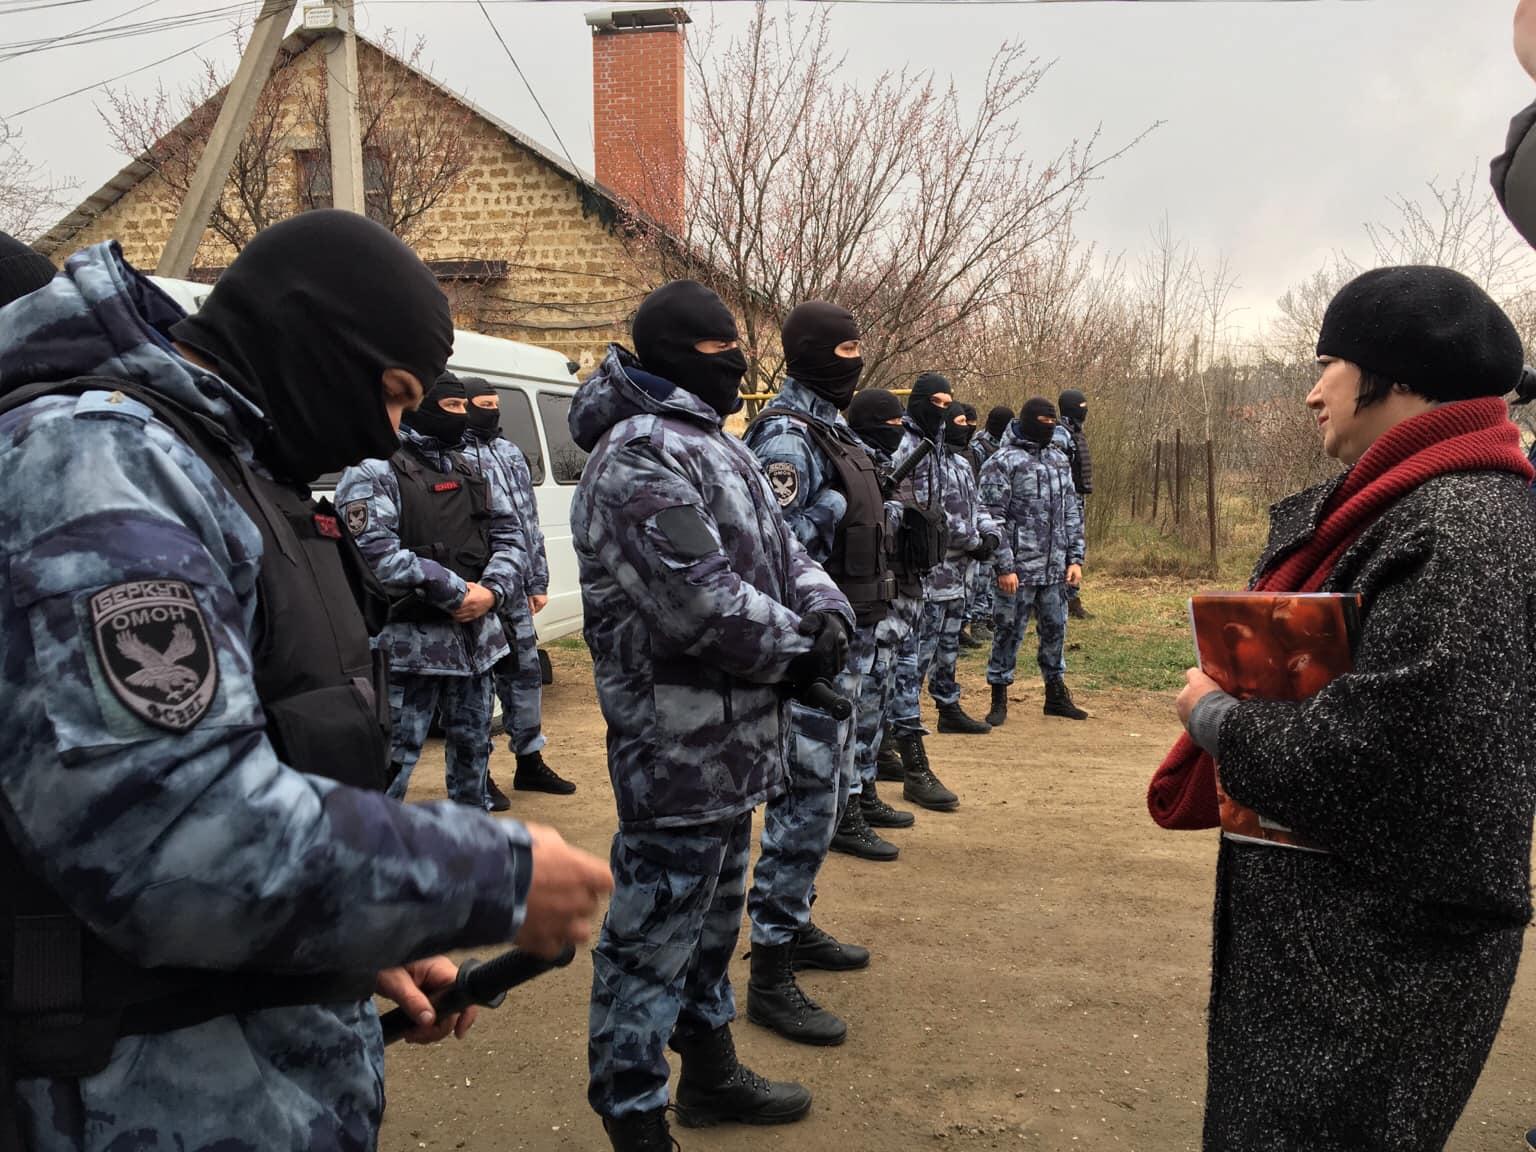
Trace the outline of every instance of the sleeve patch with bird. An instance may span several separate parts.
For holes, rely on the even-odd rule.
[[[96,661],[112,694],[136,716],[154,726],[178,733],[192,728],[209,712],[218,688],[218,667],[204,615],[189,584],[174,579],[118,583],[92,595],[88,601]]]

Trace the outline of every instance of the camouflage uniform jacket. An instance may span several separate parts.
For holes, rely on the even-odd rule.
[[[516,509],[526,547],[526,561],[522,574],[524,595],[547,595],[549,575],[545,541],[539,521],[537,501],[527,460],[519,447],[507,438],[499,435],[488,441],[469,436],[461,450],[475,461],[482,474],[487,476],[493,488],[499,488]]]
[[[579,561],[586,641],[592,652],[599,700],[608,726],[607,752],[621,827],[627,830],[698,825],[735,817],[778,793],[783,785],[788,735],[788,704],[779,686],[791,659],[812,646],[797,630],[801,614],[834,611],[854,627],[849,603],[790,531],[759,462],[736,437],[724,432],[718,415],[695,396],[643,370],[628,352],[615,346],[574,398],[569,425],[576,443],[592,452],[573,500],[570,521]]]
[[[781,512],[797,538],[817,562],[825,565],[833,551],[837,527],[847,512],[846,494],[836,485],[837,474],[800,420],[782,414],[787,411],[804,415],[851,444],[859,442],[836,407],[791,378],[786,378],[779,392],[747,430],[744,441],[763,466],[776,495]]]
[[[1042,449],[1017,435],[1016,423],[1010,424],[1000,447],[983,468],[980,479],[980,501],[987,514],[1002,528],[1003,541],[995,556],[997,573],[1015,572],[1023,585],[1041,586],[1065,583],[1067,566],[1084,562],[1084,539],[1081,513],[1071,476],[1071,465],[1061,439],[1069,434],[1059,426],[1051,444]]]
[[[451,612],[464,600],[466,581],[446,567],[405,548],[398,534],[401,498],[398,477],[388,460],[369,460],[346,470],[336,485],[336,502],[362,553],[385,588],[394,596],[417,591],[435,607]],[[389,623],[374,643],[388,655],[391,671],[420,675],[471,675],[487,672],[510,651],[498,611],[492,611],[467,624],[457,624],[447,614],[439,621]],[[506,487],[488,474],[486,489],[490,519],[491,557],[478,582],[497,594],[499,606],[522,594],[527,551],[520,520]],[[437,440],[403,427],[400,432],[402,443],[411,443],[435,468],[450,471],[449,453]]]
[[[0,417],[0,626],[0,725],[8,749],[0,758],[0,821],[23,858],[109,946],[141,965],[302,972],[387,966],[453,946],[484,945],[512,938],[521,924],[532,865],[525,830],[444,805],[410,806],[298,773],[278,762],[264,734],[265,716],[252,681],[252,654],[261,640],[255,581],[262,561],[260,532],[201,458],[137,401],[106,391],[38,399]],[[382,1041],[370,1003],[282,1008],[224,1017],[164,1034],[124,1036],[103,1073],[78,1080],[22,1080],[16,1083],[24,1145],[35,1150],[180,1149],[373,1149],[382,1108]],[[241,446],[261,415],[226,383],[174,354],[165,332],[183,313],[123,260],[115,243],[78,252],[50,285],[0,311],[0,390],[91,375],[110,376],[157,393],[220,424]],[[217,672],[200,718],[179,733],[144,721],[104,673],[91,622],[97,593],[134,582],[181,587],[202,625],[193,638]]]
[[[967,450],[978,473],[988,460],[996,453],[1000,446],[999,441],[983,428],[975,434]]]
[[[960,599],[967,595],[969,573],[973,560],[968,553],[980,545],[985,536],[994,535],[1001,539],[1002,531],[985,508],[979,505],[977,477],[965,452],[948,452],[942,461],[945,475],[943,502],[948,532],[948,547],[945,560],[929,572],[924,582],[925,599],[938,602]]]

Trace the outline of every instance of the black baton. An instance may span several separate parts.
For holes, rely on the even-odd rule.
[[[795,699],[805,706],[826,712],[839,722],[848,720],[853,715],[853,705],[836,691],[826,679],[817,679],[801,689],[795,694]]]
[[[568,945],[555,959],[547,959],[514,948],[482,964],[471,958],[461,963],[455,983],[431,995],[430,1001],[437,1018],[458,1013],[471,1006],[499,1007],[509,990],[548,971],[569,965],[575,957],[575,946]],[[419,1024],[405,1009],[397,1007],[380,1018],[385,1044],[394,1043]]]

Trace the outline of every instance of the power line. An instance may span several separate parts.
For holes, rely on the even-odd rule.
[[[4,118],[13,119],[73,97],[97,89],[164,64],[194,51],[224,37],[226,33],[222,31],[188,47],[141,66],[59,95],[9,114]]]
[[[163,17],[132,24],[121,24],[103,28],[95,26],[51,37],[0,44],[0,63],[34,54],[64,48],[77,47],[175,31],[220,22],[247,9],[250,4],[241,2],[214,9]],[[144,7],[159,0],[148,0]]]
[[[566,158],[573,173],[580,171],[553,122],[496,25],[485,5],[484,0],[475,0],[490,27],[528,91],[536,106],[544,118]]]

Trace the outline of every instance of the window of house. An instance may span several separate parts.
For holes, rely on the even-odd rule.
[[[572,440],[568,420],[572,402],[571,394],[540,392],[538,396],[540,415],[550,447],[551,463],[555,481],[559,484],[574,484],[579,481],[588,455]]]
[[[333,207],[332,177],[328,154],[320,149],[294,149],[299,206],[302,211]],[[378,149],[364,149],[363,159],[366,208],[370,218],[387,225],[382,159]]]

